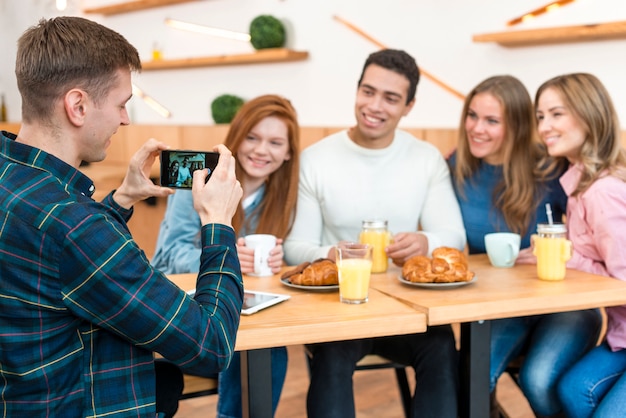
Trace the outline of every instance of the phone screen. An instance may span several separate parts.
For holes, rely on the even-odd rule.
[[[191,189],[192,185],[193,173],[195,170],[208,168],[207,182],[218,162],[219,154],[214,152],[183,150],[166,150],[161,152],[160,182],[161,186],[175,188]]]

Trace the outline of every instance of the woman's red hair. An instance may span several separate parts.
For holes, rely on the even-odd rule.
[[[252,129],[263,119],[270,116],[280,118],[287,127],[290,158],[281,165],[279,169],[271,174],[265,184],[265,194],[259,208],[258,224],[255,232],[275,235],[280,238],[285,238],[292,226],[296,208],[299,176],[299,127],[295,110],[288,99],[275,95],[263,95],[244,103],[231,122],[229,131],[226,137],[225,144],[236,157],[240,145]],[[240,203],[233,219],[233,226],[236,231],[240,231],[246,222],[243,209]],[[237,175],[240,179],[244,172],[241,164],[237,161],[236,170]]]

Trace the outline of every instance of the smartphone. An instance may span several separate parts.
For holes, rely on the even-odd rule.
[[[185,150],[163,150],[160,156],[160,185],[165,187],[187,189],[191,189],[192,186],[193,172],[198,169],[208,168],[208,174],[205,181],[207,181],[218,163],[219,153],[213,152]]]

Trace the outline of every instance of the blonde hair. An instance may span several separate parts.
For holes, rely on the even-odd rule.
[[[548,89],[553,89],[561,98],[565,105],[582,125],[586,132],[586,137],[580,152],[580,158],[583,168],[582,175],[578,184],[572,195],[576,196],[586,190],[590,185],[607,171],[612,175],[626,182],[626,154],[621,145],[619,120],[611,98],[605,87],[598,78],[591,74],[583,73],[573,73],[555,77],[542,84],[537,91],[535,102],[537,104],[542,93]]]
[[[299,177],[299,127],[295,110],[288,99],[275,95],[263,95],[246,102],[239,110],[231,122],[229,131],[224,144],[236,155],[241,144],[252,129],[263,119],[270,116],[280,118],[285,124],[287,128],[290,159],[283,162],[279,169],[271,173],[265,184],[265,193],[262,201],[258,208],[258,224],[255,232],[275,235],[280,238],[284,238],[292,227],[296,209]],[[233,219],[233,226],[236,231],[240,231],[247,224],[243,208],[240,203]],[[237,177],[241,178],[244,172],[239,160],[236,164]]]
[[[529,94],[524,86],[517,78],[507,75],[489,77],[476,86],[466,97],[461,116],[456,154],[456,165],[453,172],[457,189],[462,191],[466,182],[470,180],[480,165],[480,159],[473,156],[470,151],[465,126],[471,101],[476,95],[486,93],[498,100],[502,108],[504,139],[502,143],[504,161],[502,166],[503,178],[495,187],[493,199],[494,206],[501,211],[510,230],[524,235],[530,227],[530,223],[539,203],[538,181],[547,179],[547,171],[539,168],[542,155],[542,147],[538,140],[535,129],[533,104]]]

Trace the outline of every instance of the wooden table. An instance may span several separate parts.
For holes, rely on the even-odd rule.
[[[292,297],[288,300],[249,316],[242,316],[237,336],[235,350],[241,351],[242,365],[242,391],[244,416],[272,418],[271,395],[271,365],[270,348],[280,346],[417,333],[426,331],[426,315],[398,300],[374,289],[370,291],[369,302],[359,305],[344,304],[339,301],[338,291],[326,292],[317,292],[305,291],[285,286],[279,280],[279,275],[262,278],[244,276],[245,289],[287,294]],[[182,274],[167,276],[176,284],[184,290],[195,289],[196,274]]]
[[[568,269],[565,281],[551,282],[538,280],[535,265],[518,265],[511,268],[496,268],[491,266],[486,255],[474,255],[469,257],[470,269],[476,273],[477,281],[469,285],[451,289],[425,289],[404,284],[399,281],[400,269],[394,267],[384,274],[373,275],[371,284],[372,288],[404,302],[427,315],[428,325],[461,323],[462,376],[461,411],[462,416],[480,418],[489,417],[489,369],[490,347],[490,320],[494,319],[569,311],[626,304],[626,282],[611,278]]]

